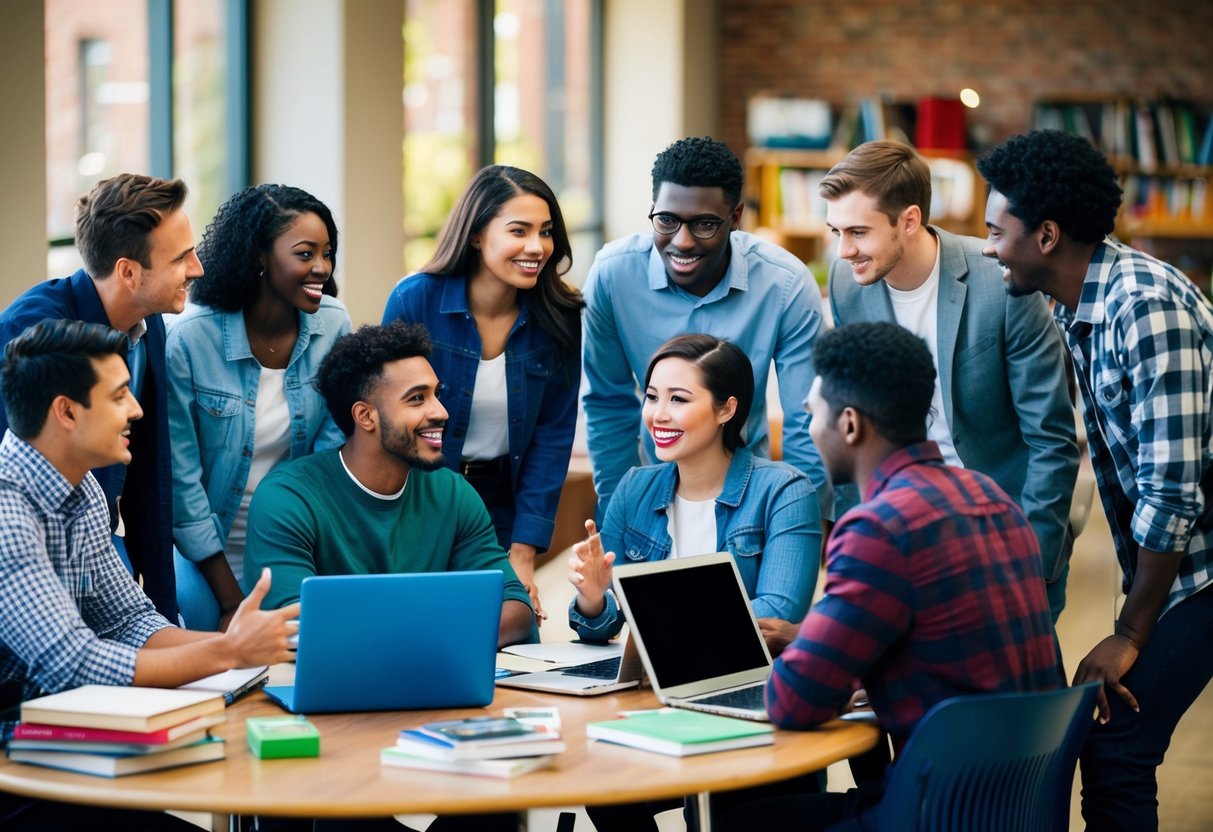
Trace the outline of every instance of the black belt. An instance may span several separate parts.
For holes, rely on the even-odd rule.
[[[484,478],[509,476],[510,471],[510,462],[508,454],[489,460],[462,460],[459,465],[459,471],[467,478]]]

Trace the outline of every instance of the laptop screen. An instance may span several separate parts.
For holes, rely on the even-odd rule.
[[[615,577],[627,599],[632,627],[640,632],[658,687],[667,688],[769,666],[769,661],[761,637],[756,630],[747,598],[730,562],[716,562],[694,567],[628,574],[619,569]],[[689,558],[678,562],[688,564],[695,559]]]

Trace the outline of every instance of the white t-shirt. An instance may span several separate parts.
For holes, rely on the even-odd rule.
[[[261,368],[254,418],[254,432],[253,455],[243,495],[224,549],[225,555],[234,575],[241,581],[243,558],[247,534],[247,520],[248,508],[254,492],[261,481],[275,466],[290,454],[290,416],[284,384],[286,370]]]
[[[917,288],[909,291],[898,290],[884,283],[892,304],[897,323],[923,339],[930,350],[936,370],[935,386],[932,401],[932,411],[928,418],[928,438],[936,442],[946,463],[959,467],[964,467],[956,452],[943,403],[942,387],[940,383],[937,330],[938,310],[938,293],[940,278],[940,248],[937,242],[935,263],[927,281]]]
[[[491,460],[509,453],[508,434],[508,407],[505,353],[503,352],[495,358],[479,361],[476,376],[470,417],[462,455],[464,459],[479,460]]]
[[[717,552],[716,503],[715,498],[702,501],[692,501],[675,494],[674,502],[667,507],[667,526],[672,542],[669,557],[692,556]]]

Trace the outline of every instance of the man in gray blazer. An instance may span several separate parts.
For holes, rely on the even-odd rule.
[[[982,256],[983,239],[955,235],[928,224],[931,192],[930,167],[912,148],[899,142],[877,141],[858,146],[821,181],[820,192],[827,202],[827,222],[838,241],[838,258],[830,270],[829,296],[836,325],[862,321],[895,321],[924,339],[933,354],[938,375],[928,434],[941,446],[946,462],[978,470],[994,479],[1023,509],[1039,539],[1052,617],[1055,622],[1065,604],[1065,582],[1073,540],[1068,519],[1079,459],[1064,347],[1043,296],[1010,297],[1004,289],[1002,270],[993,259]],[[836,517],[841,514],[857,496],[844,493],[836,498]]]

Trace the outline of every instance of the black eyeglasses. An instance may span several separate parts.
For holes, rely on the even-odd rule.
[[[651,212],[649,217],[656,232],[667,236],[676,234],[683,225],[687,226],[694,237],[700,239],[710,239],[716,236],[720,229],[725,224],[726,220],[711,216],[683,219],[673,214],[666,212]]]

